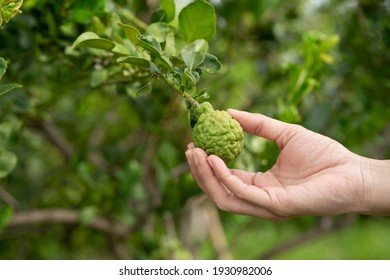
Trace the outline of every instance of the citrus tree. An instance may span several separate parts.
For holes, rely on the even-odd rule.
[[[202,193],[190,175],[184,155],[187,144],[193,140],[192,127],[200,118],[196,111],[200,104],[212,104],[215,109],[222,110],[230,107],[264,114],[289,122],[293,122],[336,139],[352,150],[363,155],[380,158],[389,158],[389,75],[386,67],[389,63],[389,10],[385,1],[324,1],[321,5],[310,1],[256,1],[246,0],[206,1],[65,0],[61,1],[36,0],[32,1],[1,1],[0,60],[0,211],[0,252],[2,258],[21,259],[112,259],[315,258],[389,258],[388,251],[383,244],[389,241],[389,224],[386,219],[355,216],[325,217],[304,217],[276,223],[219,211]],[[245,148],[229,165],[240,169],[264,171],[274,164],[279,149],[272,143],[244,133]]]

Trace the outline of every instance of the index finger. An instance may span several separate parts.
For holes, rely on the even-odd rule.
[[[261,114],[253,113],[231,109],[228,109],[228,113],[241,124],[242,128],[247,132],[251,134],[257,135],[273,141],[281,148],[285,146],[285,145],[297,131],[303,127],[287,123],[271,118]]]
[[[229,189],[225,187],[215,175],[207,160],[208,158],[204,151],[198,148],[190,149],[185,153],[189,162],[191,171],[200,188],[213,199],[217,206],[222,210],[236,213],[261,217],[270,220],[279,220],[280,218],[278,215],[268,210],[240,199],[233,194]],[[221,159],[221,164],[225,165]]]
[[[285,215],[282,210],[282,204],[288,204],[290,198],[286,195],[286,191],[282,188],[277,187],[263,188],[247,183],[243,181],[222,163],[221,159],[213,155],[208,157],[208,161],[215,175],[220,182],[239,199],[247,201],[252,204],[279,215],[283,216]],[[284,209],[285,212],[290,210]],[[289,214],[287,212],[286,218]]]

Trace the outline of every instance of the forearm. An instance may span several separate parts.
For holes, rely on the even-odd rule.
[[[363,187],[364,201],[365,208],[362,212],[362,214],[380,215],[390,215],[390,160],[377,160],[366,158],[362,158],[361,165],[361,171]]]

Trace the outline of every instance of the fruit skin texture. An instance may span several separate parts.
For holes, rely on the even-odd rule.
[[[192,132],[192,135],[195,146],[203,149],[209,155],[213,154],[219,156],[227,164],[239,155],[243,148],[244,144],[244,134],[241,125],[225,111],[214,110],[209,102],[205,102],[195,108],[195,114],[198,118]]]

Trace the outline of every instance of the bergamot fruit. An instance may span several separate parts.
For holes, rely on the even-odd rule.
[[[227,113],[226,111],[214,110],[212,106],[209,102],[205,102],[194,108],[195,115],[197,120],[192,132],[193,141],[196,147],[202,148],[209,155],[213,154],[219,156],[226,163],[228,163],[237,157],[243,149],[244,143],[244,137],[243,130],[240,124]]]

